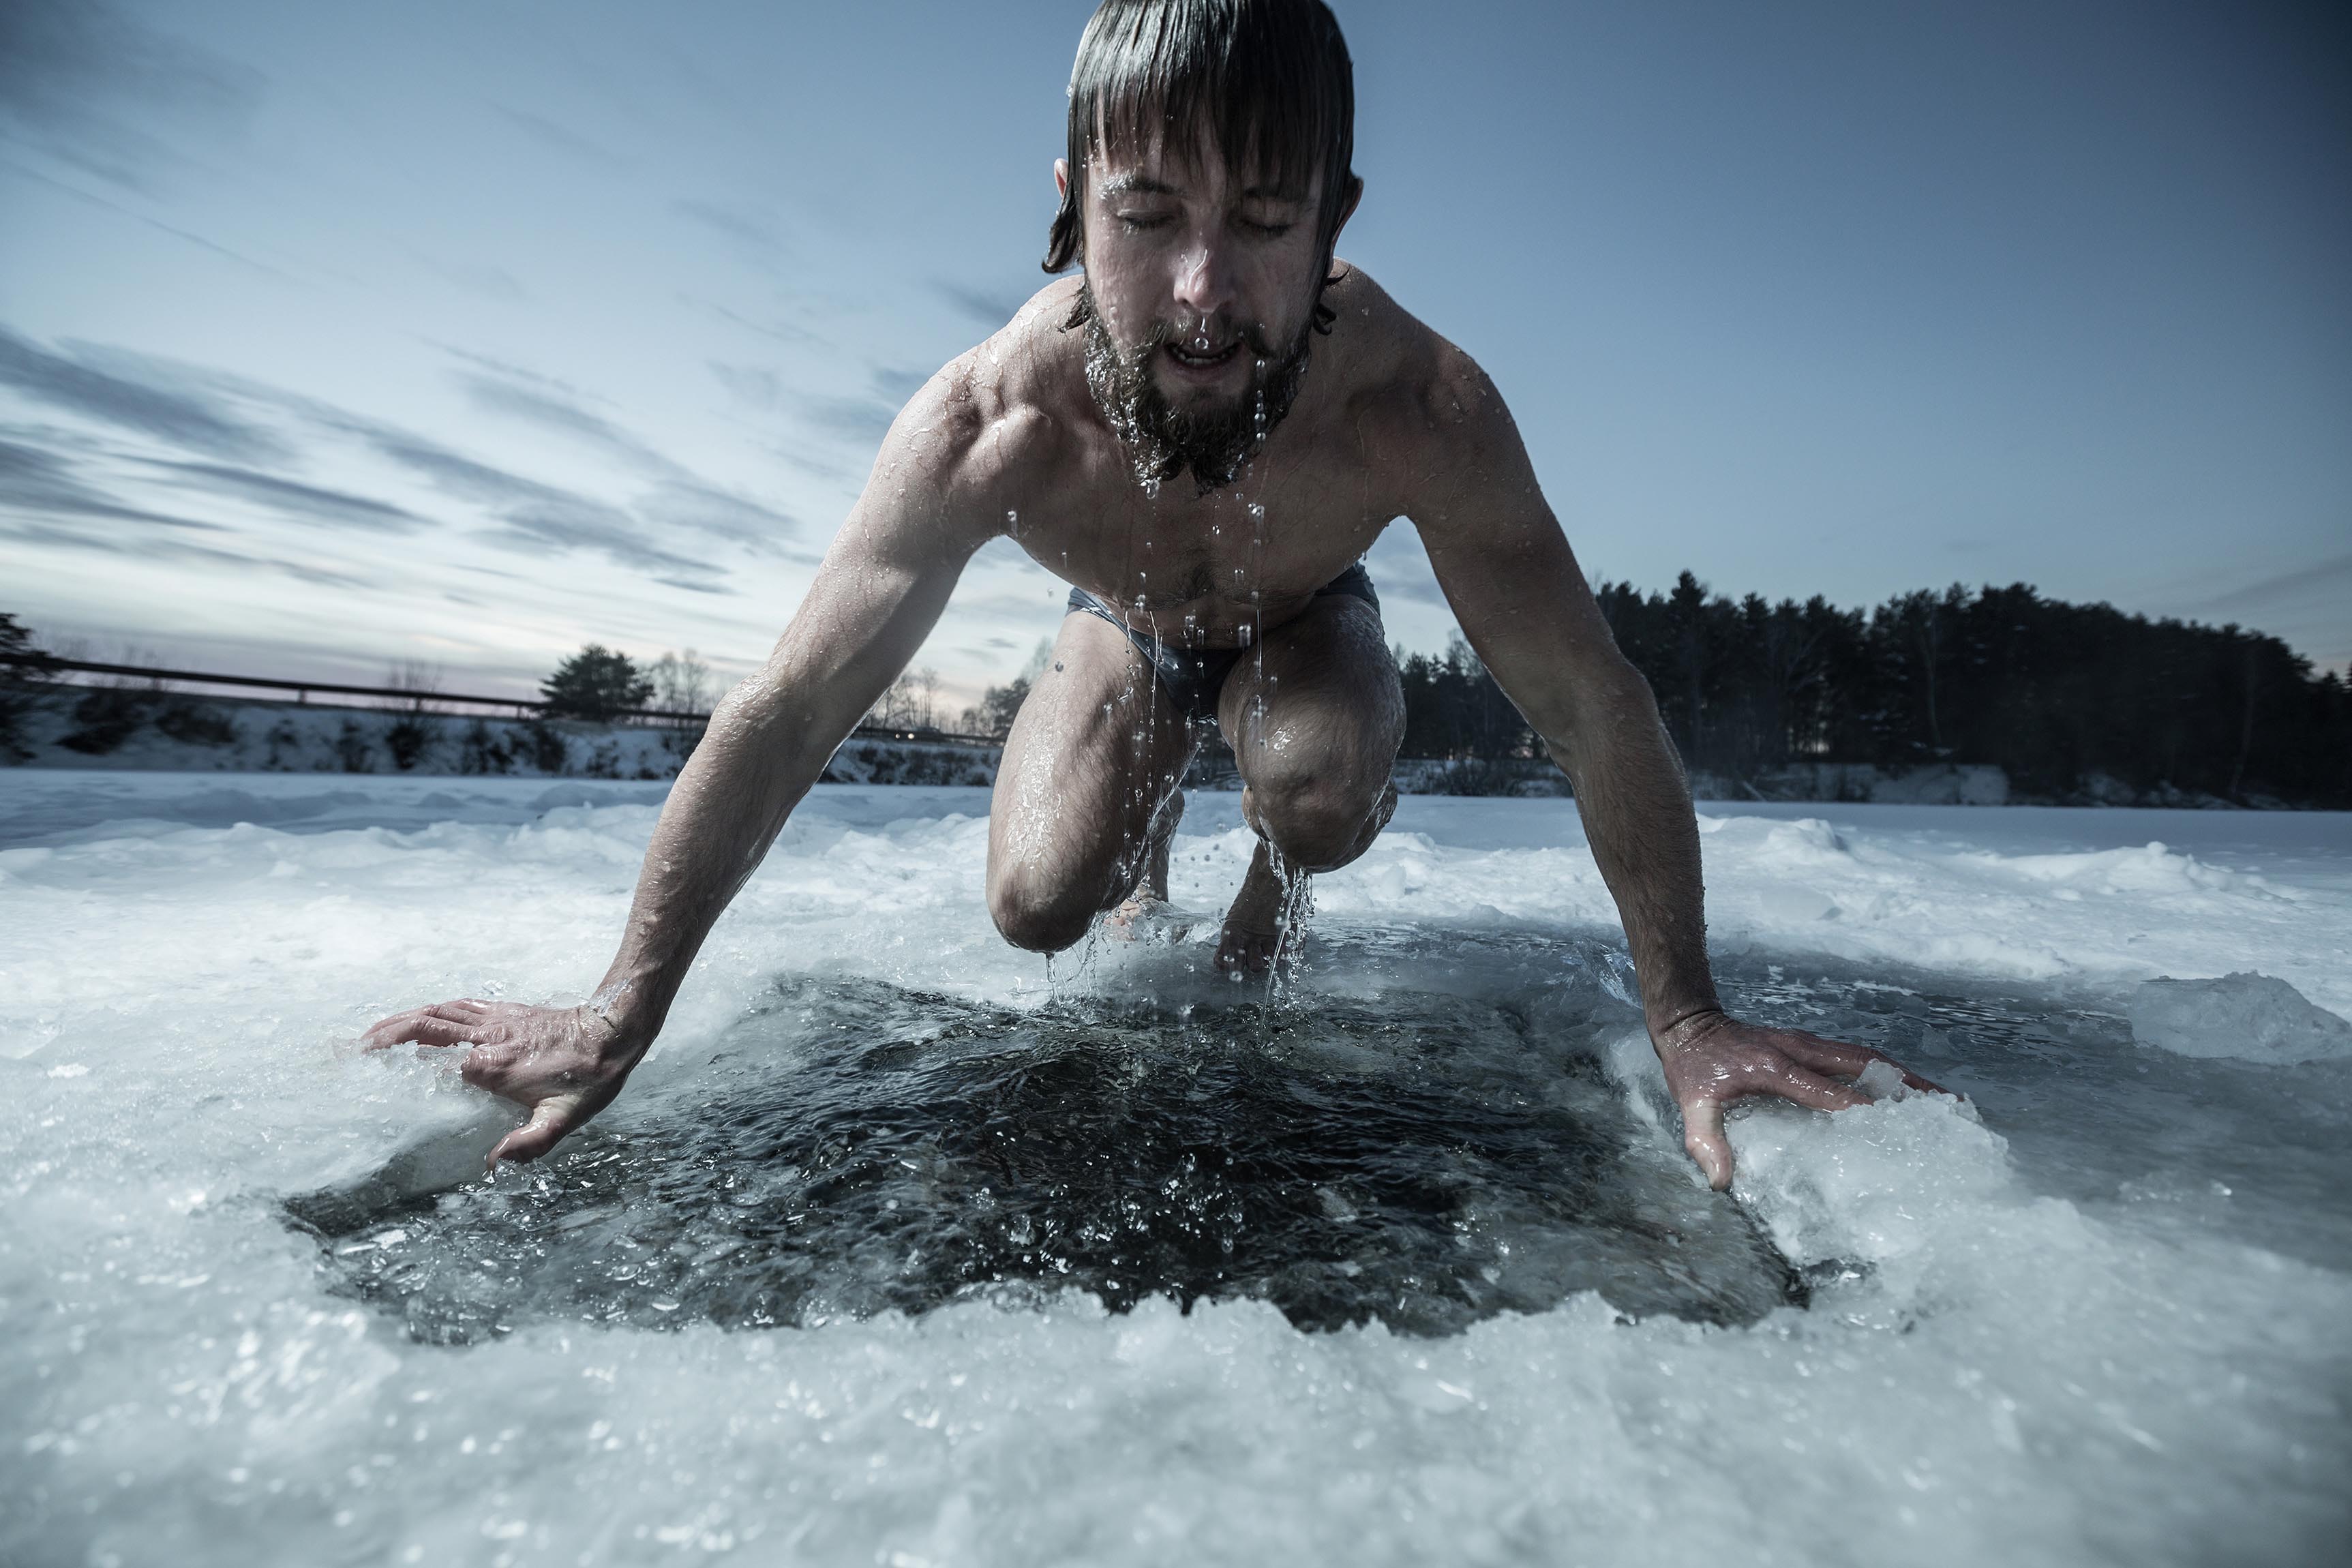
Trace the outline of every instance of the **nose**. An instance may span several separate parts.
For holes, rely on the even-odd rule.
[[[1194,237],[1179,254],[1173,292],[1181,323],[1213,320],[1228,311],[1235,301],[1235,282],[1231,261],[1223,247],[1211,237],[1202,235]]]

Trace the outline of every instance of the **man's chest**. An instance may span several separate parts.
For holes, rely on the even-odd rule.
[[[1247,467],[1234,485],[1203,495],[1183,476],[1146,492],[1115,447],[1080,465],[1053,494],[1014,521],[1014,536],[1034,558],[1074,584],[1125,607],[1156,611],[1189,608],[1209,616],[1306,596],[1337,576],[1363,553],[1399,510],[1373,468],[1351,449],[1277,453]]]

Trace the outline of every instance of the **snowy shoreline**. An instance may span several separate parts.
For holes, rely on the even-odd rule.
[[[540,719],[202,696],[123,687],[47,693],[35,699],[20,722],[17,766],[77,772],[264,773],[451,778],[665,780],[675,776],[699,737],[698,727]],[[2139,792],[2100,775],[2079,797],[2056,802],[2021,795],[2000,767],[1940,762],[1892,771],[1872,765],[1821,763],[1772,767],[1747,779],[1695,772],[1690,782],[1699,798],[1765,805],[1801,803],[1893,805],[2051,805],[2135,809],[2242,810],[2245,805],[2161,787]],[[992,784],[999,753],[994,746],[859,737],[843,743],[824,775],[827,783],[934,785]],[[1400,758],[1393,772],[1401,794],[1537,799],[1568,795],[1567,783],[1549,762]],[[1187,784],[1197,791],[1238,790],[1230,758],[1205,748]],[[108,695],[96,722],[76,710],[93,689]],[[2248,805],[2264,810],[2300,809],[2263,799]]]

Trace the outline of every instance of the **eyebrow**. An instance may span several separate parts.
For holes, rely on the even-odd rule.
[[[1097,195],[1107,197],[1137,194],[1171,195],[1182,195],[1181,188],[1148,175],[1129,171],[1104,176],[1097,184]]]
[[[1131,171],[1124,171],[1104,176],[1097,183],[1097,195],[1103,199],[1135,195],[1182,196],[1185,193],[1181,187],[1152,176]],[[1279,203],[1302,204],[1308,199],[1308,193],[1294,185],[1254,185],[1242,192],[1242,199]]]

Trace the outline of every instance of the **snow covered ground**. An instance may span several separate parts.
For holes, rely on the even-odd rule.
[[[2342,1563],[2352,1544],[2352,819],[2341,815],[1734,805],[1703,806],[1713,932],[1730,997],[1748,1013],[1872,1040],[1970,1099],[1903,1098],[1828,1119],[1771,1107],[1736,1119],[1734,1197],[1696,1188],[1612,963],[1614,919],[1568,801],[1412,797],[1362,861],[1323,880],[1300,974],[1275,1006],[1202,973],[1210,930],[1044,963],[999,942],[981,905],[984,790],[821,786],[716,932],[654,1058],[567,1163],[457,1184],[503,1121],[438,1062],[356,1054],[352,1038],[382,1012],[448,994],[577,995],[607,960],[664,784],[613,781],[0,772],[0,1562],[21,1563]],[[1196,795],[1176,849],[1177,901],[1211,911],[1236,883],[1249,847],[1231,796]],[[1218,1127],[1255,1163],[1214,1169]]]

